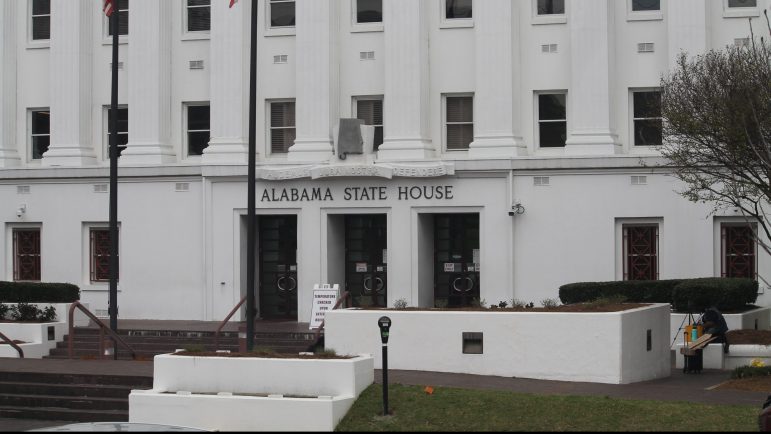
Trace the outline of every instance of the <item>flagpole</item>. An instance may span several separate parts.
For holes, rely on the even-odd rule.
[[[109,205],[109,239],[110,243],[109,266],[109,307],[110,327],[116,334],[118,330],[117,323],[118,308],[117,295],[118,267],[118,239],[117,216],[117,192],[118,188],[117,177],[117,167],[118,157],[117,146],[118,136],[118,58],[119,36],[119,17],[117,0],[114,1],[112,12],[109,17],[112,29],[112,73],[111,84],[110,141],[109,152],[110,156]],[[117,341],[113,339],[113,359],[118,360],[118,346]]]
[[[246,350],[251,351],[254,345],[254,324],[256,316],[255,293],[255,245],[254,247],[255,237],[256,176],[255,172],[256,156],[256,122],[255,118],[256,110],[256,55],[257,0],[252,0],[251,4],[250,41],[250,77],[249,84],[250,88],[249,107],[248,170],[247,181],[248,185],[247,240],[247,307],[246,312],[247,328]]]

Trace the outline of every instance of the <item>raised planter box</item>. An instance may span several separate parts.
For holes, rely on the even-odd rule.
[[[384,315],[392,320],[389,343],[389,368],[396,369],[447,372],[557,380],[625,384],[670,376],[669,330],[669,304],[654,304],[645,307],[619,312],[595,313],[543,312],[369,310],[347,309],[327,312],[325,320],[325,347],[341,353],[370,353],[375,355],[375,367],[381,367],[381,344],[377,319]],[[464,353],[464,344],[467,352],[481,350],[481,354]]]
[[[64,336],[67,332],[67,324],[63,321],[43,323],[36,323],[0,322],[0,331],[10,339],[24,341],[24,344],[19,344],[23,351],[25,358],[41,358],[49,354],[50,350],[56,347],[57,342],[63,340]],[[0,345],[0,357],[15,358],[19,357],[18,352],[10,345]]]
[[[56,310],[57,318],[56,316],[56,321],[62,321],[64,322],[68,321],[69,310],[72,304],[73,303],[29,303],[35,305],[42,310],[52,305]],[[76,327],[83,327],[88,326],[90,321],[88,317],[78,310],[75,310],[74,321]],[[15,306],[17,303],[2,303],[9,306]],[[86,303],[81,303],[84,307],[88,308],[90,304]]]
[[[713,369],[732,370],[738,367],[750,365],[753,360],[758,359],[762,361],[767,366],[771,365],[771,346],[742,344],[730,345],[728,354],[723,353],[723,344],[709,344],[702,350],[703,369]],[[679,349],[683,345],[678,343],[676,357],[676,368],[681,369],[684,365],[684,356],[679,353]]]
[[[762,307],[750,311],[734,314],[723,314],[729,330],[749,329],[766,330],[771,329],[771,307]],[[670,343],[678,344],[682,344],[684,328],[680,329],[688,324],[687,314],[677,313],[670,313]],[[694,320],[698,320],[700,313],[694,313]]]
[[[368,355],[347,359],[293,359],[205,357],[161,355],[155,357],[153,389],[146,391],[132,391],[129,397],[129,421],[186,426],[212,430],[268,431],[332,431],[360,393],[374,381],[374,359]]]

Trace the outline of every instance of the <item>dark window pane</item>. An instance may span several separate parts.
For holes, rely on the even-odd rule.
[[[657,227],[653,226],[626,226],[624,229],[624,236],[626,245],[625,276],[625,280],[658,280],[657,260],[658,240],[658,234]]]
[[[109,280],[110,239],[108,229],[91,229],[90,233],[91,259],[91,281],[105,281]]]
[[[295,139],[296,134],[294,128],[283,128],[279,129],[271,129],[271,153],[286,153],[293,144]]]
[[[188,155],[202,155],[203,151],[207,146],[210,138],[210,134],[207,130],[203,132],[188,132]]]
[[[539,131],[540,147],[564,147],[566,139],[566,122],[541,122],[539,125]]]
[[[188,106],[188,130],[210,130],[210,106]]]
[[[271,27],[280,27],[295,26],[295,2],[271,3]]]
[[[473,124],[456,124],[454,125],[447,125],[447,149],[453,150],[454,149],[468,149],[470,144],[473,140]]]
[[[48,150],[50,142],[50,136],[33,136],[32,139],[32,159],[41,159],[44,153]]]
[[[187,0],[188,7],[189,6],[206,6],[210,5],[210,0]]]
[[[749,226],[741,226],[721,224],[723,257],[722,272],[722,277],[737,277],[755,279],[756,249],[756,243],[753,228]]]
[[[473,122],[473,97],[446,97],[447,114],[446,118],[447,122]]]
[[[446,0],[446,19],[468,18],[472,18],[472,0]]]
[[[375,127],[374,135],[374,139],[373,146],[374,150],[378,150],[379,146],[383,143],[383,127]]]
[[[756,7],[757,5],[757,1],[755,0],[729,0],[728,2],[728,6],[731,7]]]
[[[128,35],[129,21],[128,23],[129,15],[129,10],[121,10],[118,12],[119,16],[119,35]],[[108,35],[113,35],[113,20],[108,17],[109,25]],[[126,4],[127,7],[127,1]]]
[[[50,0],[33,0],[32,7],[32,15],[50,15]]]
[[[210,7],[197,7],[195,8],[188,8],[188,19],[187,30],[192,32],[193,31],[206,31],[210,30]]]
[[[277,103],[271,103],[271,127],[295,127],[295,104],[292,102],[279,102]]]
[[[566,94],[541,94],[539,97],[539,120],[562,120],[566,119]]]
[[[41,254],[40,245],[40,229],[14,229],[13,234],[13,278],[17,281],[41,281],[41,263],[40,258]]]
[[[128,133],[128,108],[118,108],[118,120],[117,129],[119,133]],[[108,132],[112,131],[112,110],[108,108]]]
[[[637,146],[660,146],[662,143],[662,121],[659,119],[651,119],[647,120],[634,120],[635,137],[634,144]]]
[[[357,23],[361,23],[382,22],[382,0],[357,0]]]
[[[652,92],[634,92],[634,117],[637,118],[661,117],[661,94],[657,91]]]
[[[660,0],[632,0],[632,11],[656,11],[660,10]]]
[[[538,15],[559,14],[565,14],[564,0],[538,0],[537,11]]]
[[[45,40],[50,39],[50,16],[43,16],[39,17],[32,17],[32,40]]]
[[[31,134],[50,134],[50,112],[46,111],[36,111],[31,113],[32,117],[32,123]]]

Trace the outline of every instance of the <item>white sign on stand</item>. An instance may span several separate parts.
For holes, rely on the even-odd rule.
[[[309,329],[318,329],[324,320],[326,312],[333,309],[339,297],[339,284],[329,285],[331,284],[314,284],[311,318],[309,322]]]

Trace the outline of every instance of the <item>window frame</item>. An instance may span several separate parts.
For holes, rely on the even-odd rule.
[[[38,225],[32,226],[28,226],[15,226],[10,228],[11,250],[11,277],[14,282],[42,282],[42,228]],[[18,232],[37,232],[37,262],[36,266],[37,270],[37,279],[20,279],[18,262],[17,235]]]
[[[266,154],[275,157],[286,157],[289,152],[289,149],[294,145],[290,143],[285,152],[274,152],[272,144],[273,129],[293,129],[295,132],[295,139],[296,141],[297,121],[297,115],[296,98],[282,98],[280,99],[270,99],[266,100],[266,149]],[[289,126],[273,127],[272,124],[272,103],[293,103],[295,110],[294,119],[295,117],[295,125],[290,127]]]
[[[472,0],[472,18],[447,18],[446,15],[447,4],[447,0],[440,0],[439,14],[440,14],[439,29],[460,28],[469,28],[474,27],[474,18],[473,14],[474,4]]]
[[[112,36],[109,31],[110,27],[110,17],[106,16],[104,13],[100,12],[100,16],[102,17],[103,29],[102,33],[103,38],[102,45],[112,45]],[[124,44],[128,43],[128,26],[126,34],[119,34],[118,41],[119,39],[119,44]],[[125,12],[130,18],[130,5],[128,9],[117,9],[119,0],[115,0],[116,2],[116,8],[114,12],[115,13]]]
[[[728,277],[726,268],[728,255],[726,249],[726,228],[731,227],[747,228],[752,234],[752,246],[753,250],[752,255],[752,279],[758,280],[758,242],[757,238],[758,234],[757,223],[742,221],[730,221],[724,220],[717,222],[719,241],[719,272],[718,277]]]
[[[756,0],[756,5],[753,7],[729,7],[729,0],[723,0],[723,18],[737,18],[756,17],[760,16],[760,9],[758,5],[758,1]]]
[[[358,20],[358,0],[351,0],[351,33],[364,32],[380,32],[384,31],[383,2],[389,0],[381,0],[381,21],[377,22],[359,23]]]
[[[109,161],[110,157],[109,151],[110,141],[110,132],[109,128],[110,122],[110,116],[109,116],[111,107],[107,105],[103,107],[103,118],[104,116],[103,125],[103,160]],[[118,136],[124,135],[128,137],[129,135],[128,122],[130,122],[128,108],[128,104],[119,104],[117,108],[119,111],[125,109],[127,112],[127,128],[125,133],[118,131]],[[127,145],[123,147],[125,151]],[[127,144],[129,140],[127,137]],[[120,153],[118,157],[120,159]]]
[[[207,146],[202,149],[202,153],[200,155],[196,154],[192,155],[190,153],[190,132],[202,132],[207,131],[209,134],[209,141],[211,141],[211,108],[210,101],[198,101],[196,102],[183,102],[183,111],[182,109],[183,117],[182,121],[183,129],[183,152],[184,158],[188,159],[192,158],[194,159],[202,157],[203,153],[208,146],[208,141]],[[201,106],[209,107],[210,112],[208,129],[204,130],[189,130],[189,108],[192,107],[203,107]]]
[[[474,115],[476,111],[475,108],[475,96],[473,92],[461,92],[459,93],[442,93],[442,149],[444,153],[466,152],[470,149],[470,145],[474,140]],[[470,124],[472,127],[472,135],[471,142],[464,148],[452,149],[448,148],[449,141],[448,140],[448,126],[449,124],[447,118],[447,98],[471,98],[472,112],[472,122],[453,122],[452,125],[466,125]]]
[[[296,0],[267,0],[263,2],[265,10],[265,18],[264,22],[265,28],[265,36],[290,36],[296,34],[296,29],[297,7]],[[291,26],[279,26],[275,27],[271,25],[271,9],[273,3],[288,3],[290,2],[295,4],[295,25]]]
[[[380,101],[381,105],[381,124],[374,124],[370,125],[376,128],[381,128],[383,140],[384,140],[384,114],[385,116],[384,107],[384,95],[366,95],[362,96],[352,96],[352,111],[353,117],[359,119],[358,114],[358,106],[359,102],[364,101]],[[384,144],[382,143],[379,144],[375,141],[373,141],[373,152],[377,152],[380,145]],[[375,134],[375,138],[378,136]]]
[[[182,40],[193,40],[210,39],[211,29],[211,0],[209,0],[208,6],[202,5],[195,5],[191,6],[189,3],[190,0],[183,0],[182,5]],[[209,29],[205,30],[197,30],[193,31],[189,30],[189,17],[188,10],[191,8],[209,8]]]
[[[627,21],[642,21],[663,20],[663,12],[661,2],[660,0],[659,4],[659,10],[647,10],[635,11],[633,8],[633,4],[635,0],[627,0]]]
[[[567,90],[539,90],[534,92],[534,135],[535,149],[539,151],[545,151],[555,152],[552,150],[564,150],[567,145],[559,146],[553,146],[541,147],[541,141],[540,126],[542,122],[554,123],[559,122],[565,122],[566,142],[567,142],[570,130],[570,126],[568,113],[569,105],[568,94]],[[542,121],[540,118],[540,95],[565,95],[565,120],[546,120]]]
[[[27,37],[27,48],[50,48],[51,24],[51,18],[50,1],[49,4],[49,10],[47,15],[34,15],[34,5],[33,7],[34,0],[31,0],[26,3],[28,3],[27,14],[28,19],[27,22],[28,26]],[[34,33],[34,18],[39,17],[43,17],[46,16],[49,18],[49,34],[47,39],[33,39]]]
[[[622,264],[621,273],[621,280],[625,281],[634,280],[641,280],[639,279],[629,279],[629,250],[628,237],[627,233],[629,228],[651,228],[655,229],[655,252],[646,254],[648,256],[655,256],[655,261],[654,268],[655,278],[651,279],[641,279],[644,280],[661,280],[661,240],[662,236],[661,231],[661,225],[659,221],[641,221],[637,222],[631,221],[625,221],[620,223],[621,235],[621,252],[620,259]]]
[[[567,24],[567,16],[569,13],[569,8],[570,0],[565,0],[564,13],[560,14],[538,14],[538,0],[532,0],[531,5],[531,24],[536,25],[561,24]]]
[[[104,224],[93,224],[91,225],[86,225],[87,232],[88,254],[88,281],[92,284],[104,284],[109,282],[109,262],[110,258],[109,251],[109,227]],[[102,255],[108,262],[107,276],[103,278],[95,278],[95,267],[94,267],[96,258],[94,250],[94,231],[103,232],[107,232],[108,247],[108,251],[106,255]],[[120,279],[120,227],[118,227],[118,282]]]
[[[39,107],[37,108],[28,108],[27,111],[27,136],[26,134],[28,144],[27,149],[27,162],[35,162],[39,163],[43,159],[43,155],[50,147],[51,128],[50,119],[50,107]],[[49,128],[47,134],[38,133],[38,134],[33,133],[33,113],[37,112],[49,112]],[[46,151],[42,152],[40,158],[34,158],[34,137],[42,137],[44,136],[49,138],[49,145]]]
[[[652,87],[648,88],[630,88],[628,93],[629,101],[629,115],[630,122],[629,127],[630,149],[637,149],[658,150],[663,144],[664,140],[662,131],[662,141],[661,145],[635,145],[636,135],[636,131],[635,124],[637,120],[648,120],[659,119],[662,123],[662,129],[663,131],[663,116],[656,117],[650,118],[636,118],[634,112],[635,105],[634,104],[634,93],[644,93],[657,92],[661,95],[661,88],[657,87]]]

